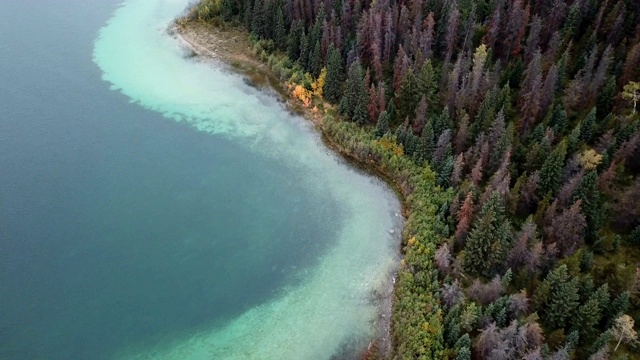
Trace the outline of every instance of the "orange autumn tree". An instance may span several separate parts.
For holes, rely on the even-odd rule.
[[[323,68],[317,79],[313,80],[312,76],[308,73],[305,73],[303,77],[295,73],[291,78],[289,88],[292,89],[292,96],[302,102],[305,107],[309,107],[313,98],[323,99],[323,89],[326,77],[326,68]]]
[[[308,107],[310,105],[311,101],[312,93],[301,85],[297,84],[294,88],[292,92],[292,95],[303,103],[304,107]]]

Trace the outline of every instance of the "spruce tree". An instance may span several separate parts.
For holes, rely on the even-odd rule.
[[[252,0],[244,0],[243,7],[243,15],[242,19],[244,27],[248,30],[250,31],[251,29],[252,18],[253,10],[252,11],[253,4]]]
[[[612,109],[617,90],[616,78],[613,75],[608,81],[601,91],[597,96],[596,107],[597,108],[596,115],[597,118],[602,119],[606,117]]]
[[[586,143],[590,142],[593,136],[594,127],[596,122],[596,109],[594,106],[582,123],[580,130],[580,139]]]
[[[566,146],[564,141],[557,146],[545,161],[540,171],[540,195],[550,191],[552,194],[556,193],[562,181],[562,173],[564,165],[564,161],[566,156]]]
[[[572,278],[568,273],[566,265],[562,265],[549,273],[541,285],[537,288],[534,300],[538,305],[541,310],[545,324],[551,329],[556,329],[565,328],[567,322],[574,314],[579,304],[579,283],[577,278]]]
[[[421,97],[424,96],[427,104],[427,108],[431,108],[435,106],[438,102],[438,84],[436,78],[434,69],[431,60],[427,60],[423,64],[417,77],[417,86],[418,92]]]
[[[455,360],[471,360],[471,341],[468,333],[463,334],[455,343],[454,348],[456,351],[456,356]]]
[[[629,306],[630,297],[630,293],[628,291],[624,291],[614,299],[611,303],[606,309],[606,328],[607,328],[614,324],[615,320],[620,316],[626,312]]]
[[[422,146],[424,146],[423,153],[425,157],[425,160],[431,160],[436,146],[435,139],[435,135],[433,129],[432,123],[433,123],[432,119],[428,119],[423,129],[421,134]]]
[[[264,0],[256,0],[253,7],[253,11],[251,23],[251,32],[255,35],[261,38],[265,37],[267,23],[266,25],[266,17]]]
[[[234,6],[235,2],[231,0],[222,0],[221,7],[221,12],[222,18],[226,21],[230,21],[233,16],[234,12]]]
[[[287,55],[291,61],[295,61],[299,58],[300,52],[300,41],[303,31],[303,24],[299,19],[293,22],[290,30],[287,41]]]
[[[322,37],[322,26],[325,19],[326,15],[324,8],[324,2],[320,2],[319,10],[317,9],[316,17],[313,25],[309,31],[310,44],[314,44],[321,41]]]
[[[445,130],[453,128],[453,124],[449,113],[449,109],[446,105],[441,113],[436,119],[434,123],[434,136],[439,137]]]
[[[312,76],[316,79],[319,75],[322,67],[321,48],[320,41],[316,41],[315,45],[313,49],[310,53],[309,64],[309,70]]]
[[[552,126],[555,133],[559,135],[564,133],[567,123],[567,114],[561,101],[554,107],[550,121],[550,126]]]
[[[389,131],[390,116],[386,110],[385,110],[379,115],[378,120],[376,126],[376,137],[380,138]]]
[[[597,325],[600,319],[601,313],[600,309],[601,305],[597,298],[590,298],[587,302],[579,307],[573,319],[573,331],[578,331],[581,339],[585,340],[591,338],[595,333]]]
[[[473,227],[467,239],[465,247],[465,254],[463,266],[466,271],[473,275],[482,275],[486,277],[493,277],[501,271],[507,256],[511,235],[510,222],[504,218],[504,207],[501,196],[496,192],[494,192],[487,203],[485,203],[480,214]]]
[[[306,70],[308,69],[309,51],[310,46],[309,43],[309,38],[306,33],[304,28],[300,36],[299,56],[297,60],[301,67]]]
[[[454,163],[454,158],[451,154],[451,147],[452,146],[448,145],[448,151],[449,155],[446,156],[440,163],[437,170],[436,180],[438,185],[444,188],[446,188],[450,186],[451,175],[453,171]]]
[[[274,35],[274,40],[275,44],[278,49],[285,50],[287,46],[287,36],[286,32],[284,15],[281,7],[278,7],[275,24]]]
[[[359,61],[354,61],[349,68],[348,78],[345,85],[345,91],[340,102],[339,110],[351,120],[361,125],[366,123],[368,118],[367,105],[368,98],[365,86],[363,71]]]
[[[400,85],[400,87],[396,96],[396,109],[398,117],[402,119],[408,116],[413,116],[416,107],[420,99],[416,77],[412,68],[409,68],[405,73]]]
[[[341,92],[340,87],[343,74],[342,65],[342,58],[338,50],[333,46],[331,46],[328,51],[327,68],[327,73],[323,90],[324,96],[329,102],[337,104],[341,97]]]
[[[581,200],[581,211],[585,216],[587,223],[587,227],[585,235],[587,241],[593,243],[599,238],[597,233],[602,223],[602,212],[600,208],[600,196],[597,187],[597,174],[596,170],[592,170],[584,176],[580,184],[574,193],[573,200]]]

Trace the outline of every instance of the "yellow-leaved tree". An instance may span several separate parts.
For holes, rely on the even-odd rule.
[[[589,171],[594,169],[600,164],[602,160],[602,156],[593,149],[589,149],[584,151],[578,156],[578,160],[585,170]]]
[[[321,71],[318,78],[312,83],[311,88],[312,86],[313,95],[320,99],[324,98],[323,97],[323,90],[327,73],[326,67],[321,69]]]
[[[633,81],[625,85],[623,89],[622,96],[624,99],[631,100],[633,103],[633,114],[637,113],[636,112],[636,107],[637,103],[640,99],[640,83],[634,82]]]

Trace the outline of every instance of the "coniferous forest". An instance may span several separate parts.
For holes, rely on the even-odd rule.
[[[340,121],[327,129],[354,152],[382,164],[400,186],[410,212],[403,247],[405,255],[396,286],[392,330],[396,359],[640,359],[634,320],[640,317],[640,120],[636,107],[640,95],[640,2],[635,0],[325,0],[205,0],[194,9],[194,16],[204,21],[245,27],[253,36],[257,52],[290,86],[293,95],[310,107],[317,98],[332,105]]]

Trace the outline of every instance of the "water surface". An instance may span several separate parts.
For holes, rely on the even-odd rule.
[[[366,344],[373,335],[378,303],[372,293],[386,284],[396,261],[396,242],[388,231],[397,226],[395,198],[380,182],[351,169],[324,148],[310,126],[281,107],[276,98],[246,86],[240,78],[212,64],[186,58],[180,43],[166,33],[167,25],[189,5],[187,0],[135,0],[92,3],[45,0],[35,5],[22,2],[0,3],[1,62],[0,66],[0,358],[23,359],[115,358],[236,359],[297,358],[326,359],[352,345]]]

